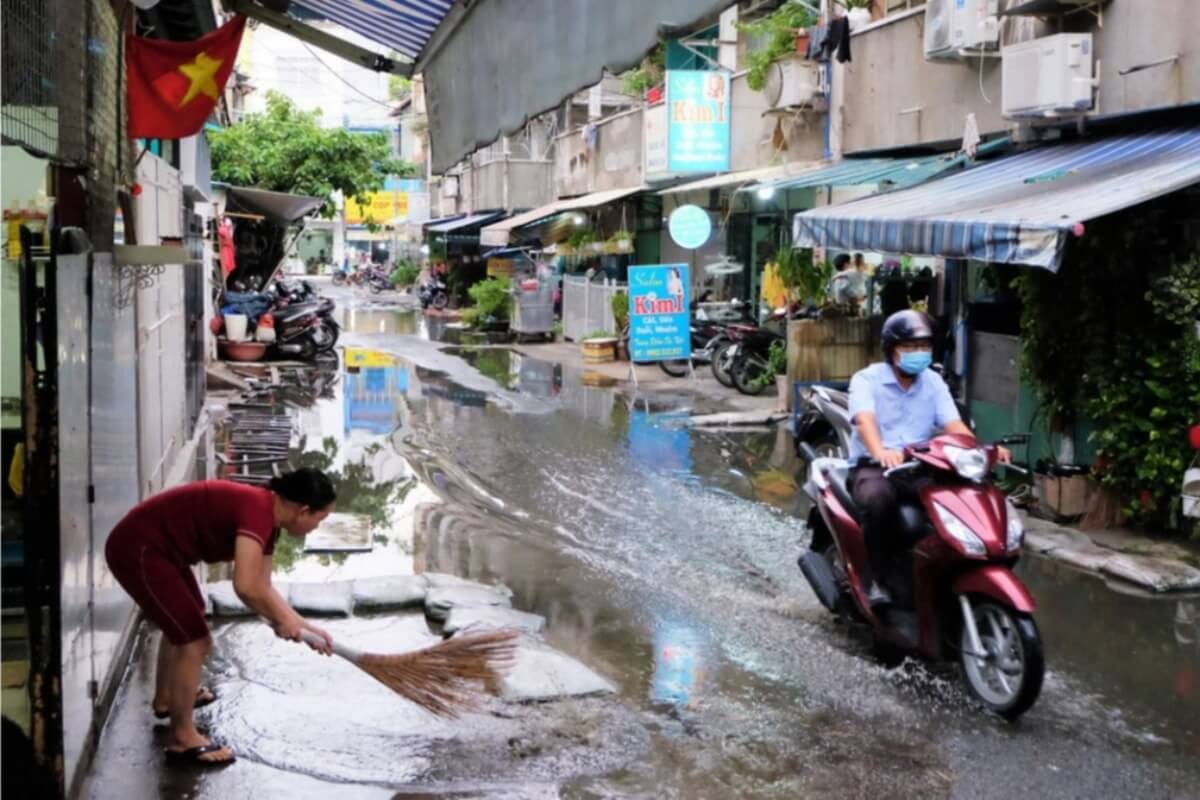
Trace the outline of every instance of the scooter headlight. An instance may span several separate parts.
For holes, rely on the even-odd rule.
[[[978,448],[963,448],[952,446],[947,446],[943,449],[959,475],[965,479],[978,482],[982,480],[988,473],[988,459],[984,451]]]
[[[981,556],[986,555],[986,547],[983,541],[962,521],[942,505],[936,502],[931,504],[945,530],[954,538],[968,556]]]
[[[1018,511],[1011,501],[1006,500],[1007,517],[1006,530],[1006,547],[1007,551],[1012,552],[1020,549],[1023,543],[1024,533],[1024,528]]]

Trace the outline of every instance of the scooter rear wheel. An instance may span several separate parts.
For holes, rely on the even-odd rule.
[[[973,653],[969,634],[964,624],[960,639],[960,666],[969,691],[985,707],[1011,721],[1016,719],[1033,705],[1040,693],[1044,677],[1044,653],[1039,631],[1032,617],[993,603],[984,601],[972,603],[972,611],[985,655],[981,659]]]
[[[685,377],[688,373],[688,362],[685,358],[680,360],[660,361],[659,365],[663,372],[672,377]]]
[[[436,310],[443,310],[447,307],[449,300],[448,294],[444,292],[439,292],[433,296],[431,304]]]
[[[734,342],[730,341],[719,346],[714,352],[710,366],[712,372],[714,376],[720,383],[728,388],[735,388],[730,369],[733,359],[728,356],[728,348],[735,346]]]

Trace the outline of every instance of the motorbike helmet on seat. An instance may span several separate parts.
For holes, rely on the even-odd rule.
[[[934,323],[930,316],[922,312],[906,309],[894,313],[885,320],[882,330],[881,339],[883,353],[888,363],[892,362],[896,344],[907,341],[932,341],[934,337]]]

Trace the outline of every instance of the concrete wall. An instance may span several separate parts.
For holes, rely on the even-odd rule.
[[[643,182],[643,151],[642,147],[643,111],[639,108],[611,116],[597,123],[594,147],[589,149],[582,131],[576,130],[560,136],[556,141],[554,168],[554,190],[556,197],[574,196],[599,191],[637,186]]]
[[[822,159],[824,151],[825,113],[810,111],[790,112],[785,115],[773,114],[764,115],[768,108],[764,93],[749,89],[745,73],[734,76],[731,85],[731,170],[738,171],[780,164],[790,161],[805,161]]]
[[[486,209],[531,209],[551,202],[554,198],[552,194],[552,162],[502,159],[473,168],[464,175],[464,180],[470,184],[470,209],[474,211]]]
[[[981,133],[1003,131],[1015,123],[1001,118],[1000,58],[941,63],[925,62],[923,50],[924,11],[909,14],[897,14],[855,33],[851,38],[852,62],[834,67],[835,113],[842,118],[842,145],[845,153],[961,139],[966,114],[975,113]],[[1100,78],[1095,114],[1108,115],[1200,102],[1200,16],[1194,0],[1156,0],[1151,18],[1145,3],[1115,1],[1104,6],[1102,28],[1088,12],[1075,13],[1064,21],[1064,32],[1092,31]],[[1045,36],[1058,30],[1031,17],[1006,18],[1001,27],[1002,43],[1012,43]],[[1181,56],[1176,62],[1120,77],[1119,70],[1174,55]]]

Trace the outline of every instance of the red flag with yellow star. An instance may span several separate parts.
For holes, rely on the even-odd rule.
[[[199,131],[213,110],[233,69],[246,18],[239,15],[220,28],[194,41],[177,42],[126,35],[125,58],[127,74],[128,135],[132,138],[151,138],[172,139],[190,136]]]

